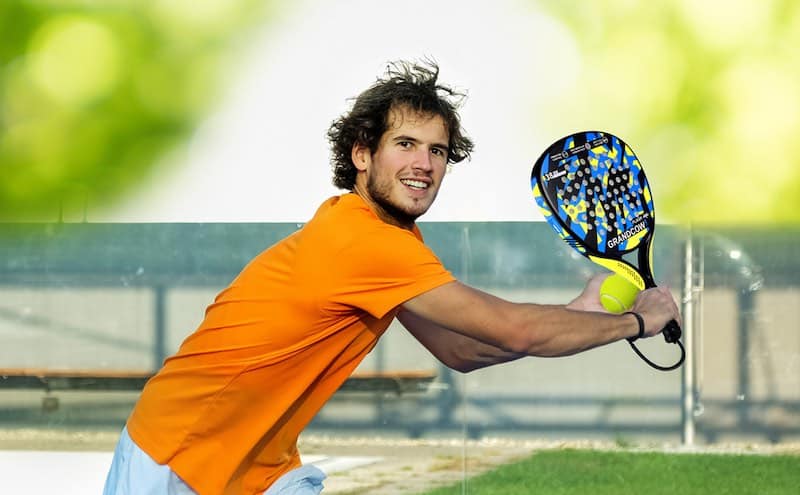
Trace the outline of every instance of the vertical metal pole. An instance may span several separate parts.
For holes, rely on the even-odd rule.
[[[467,439],[468,429],[467,425],[468,421],[467,410],[467,375],[463,373],[461,382],[462,398],[461,404],[462,408],[462,482],[461,491],[462,495],[467,493],[468,474],[467,469]],[[463,247],[461,273],[462,279],[467,284],[469,280],[469,274],[471,262],[471,249],[469,225],[465,225],[462,231],[462,245]]]
[[[377,425],[381,425],[388,424],[386,411],[386,406],[384,394],[385,393],[379,392],[374,395],[375,419]],[[373,352],[375,353],[376,369],[377,373],[382,373],[386,371],[386,354],[384,348],[386,344],[387,340],[383,338],[377,345]]]
[[[155,372],[162,367],[163,362],[166,357],[166,289],[163,285],[156,285],[154,288],[154,323],[153,368]]]
[[[694,445],[695,437],[695,420],[694,413],[696,405],[695,398],[696,383],[694,333],[694,285],[695,269],[692,231],[690,230],[685,244],[684,257],[684,278],[682,304],[683,330],[683,342],[686,353],[686,359],[682,369],[682,386],[681,390],[682,400],[682,443],[685,447]]]
[[[467,436],[466,416],[464,412],[466,408],[466,374],[456,374],[447,366],[440,364],[441,380],[445,386],[444,391],[438,395],[437,403],[438,409],[438,423],[440,427],[447,428],[459,420],[453,416],[460,404],[462,408],[461,420],[462,424],[462,435],[465,440]],[[470,231],[469,224],[465,224],[461,230],[461,251],[459,271],[457,278],[464,283],[469,283],[471,258]]]
[[[751,381],[749,358],[751,346],[750,334],[754,328],[755,304],[754,293],[748,288],[739,288],[737,300],[738,306],[738,350],[737,354],[738,376],[738,387],[736,400],[738,417],[738,427],[743,428],[749,425],[750,421],[748,402],[750,397]]]

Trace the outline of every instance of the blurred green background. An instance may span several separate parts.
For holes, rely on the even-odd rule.
[[[529,0],[528,7],[544,11],[569,29],[579,51],[576,75],[531,113],[552,128],[575,132],[577,123],[606,122],[638,152],[656,189],[659,216],[674,222],[705,224],[797,223],[800,218],[800,138],[800,3],[793,0],[733,1],[656,0],[649,2],[626,0],[579,1]],[[154,172],[169,152],[178,152],[202,118],[212,110],[227,79],[230,56],[248,42],[247,34],[274,21],[275,4],[261,0],[3,0],[0,9],[0,221],[52,213],[53,205],[80,210],[86,203],[107,204]],[[532,61],[519,61],[522,66],[508,69],[533,71],[540,78],[558,77]],[[457,42],[458,25],[433,24]]]
[[[233,49],[244,40],[249,29],[268,19],[268,4],[262,0],[2,0],[0,8],[0,221],[44,214],[53,221],[54,204],[67,209],[82,209],[85,203],[107,204],[151,172],[161,157],[184,142],[202,115],[211,109],[225,80],[226,64]]]
[[[578,1],[541,0],[546,10],[566,24],[577,38],[582,62],[578,83],[544,108],[548,118],[592,121],[592,116],[603,115],[615,125],[608,130],[620,134],[642,159],[649,178],[658,190],[657,206],[660,216],[679,222],[739,224],[797,222],[800,218],[800,57],[800,3],[795,0],[655,0],[644,2],[629,0]]]

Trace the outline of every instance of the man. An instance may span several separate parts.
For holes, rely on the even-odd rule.
[[[511,303],[456,281],[425,243],[414,221],[433,204],[449,164],[468,158],[473,144],[462,132],[455,100],[461,96],[437,82],[438,67],[398,63],[355,101],[352,110],[330,126],[335,185],[351,192],[326,200],[304,227],[257,256],[208,308],[203,322],[146,386],[121,437],[106,486],[106,494],[194,493],[203,494],[318,494],[325,475],[312,466],[302,466],[295,442],[303,429],[372,348],[395,317],[437,358],[453,369],[464,372],[526,356],[568,355],[625,338],[656,335],[670,319],[680,319],[676,304],[665,288],[642,291],[633,307],[634,315],[603,314],[597,294],[603,277],[594,277],[580,296],[566,306]]]

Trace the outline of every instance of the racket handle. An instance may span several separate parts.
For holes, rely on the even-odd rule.
[[[681,328],[675,320],[671,320],[665,327],[662,332],[663,335],[666,342],[671,343],[678,342],[682,334]]]

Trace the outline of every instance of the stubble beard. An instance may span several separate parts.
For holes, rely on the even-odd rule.
[[[402,225],[411,225],[423,214],[427,211],[430,205],[421,211],[410,211],[392,200],[391,195],[392,186],[390,182],[381,182],[374,176],[369,176],[366,184],[368,193],[372,199],[385,213],[389,215]]]

